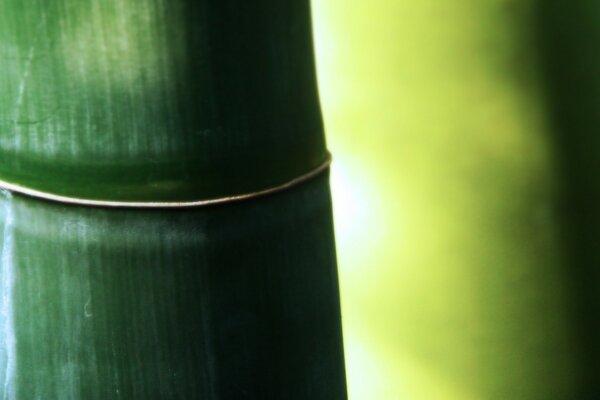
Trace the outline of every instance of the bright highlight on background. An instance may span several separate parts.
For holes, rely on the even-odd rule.
[[[529,35],[530,1],[433,0],[313,0],[313,7],[320,86],[330,148],[335,157],[332,178],[341,282],[349,390],[352,400],[551,399],[569,398],[569,339],[562,320],[566,319],[554,220],[550,217],[553,205],[552,153],[545,139],[545,116],[534,52]]]

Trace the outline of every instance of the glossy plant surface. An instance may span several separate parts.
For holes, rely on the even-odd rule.
[[[328,175],[324,172],[279,194],[219,206],[173,210],[109,209],[60,204],[0,191],[0,398],[8,400],[180,399],[225,400],[252,399],[343,400],[347,399],[336,264]],[[304,176],[328,159],[317,92],[308,0],[296,1],[172,0],[8,0],[0,2],[0,182],[70,198],[119,202],[192,202],[259,192]]]
[[[0,392],[5,399],[248,399],[346,399],[341,338],[337,278],[327,175],[322,176],[292,190],[257,200],[217,207],[180,211],[141,211],[70,207],[5,194],[0,194],[0,312]]]
[[[138,201],[190,201],[252,192],[281,184],[318,166],[326,159],[321,116],[317,96],[308,1],[265,0],[246,2],[227,0],[135,0],[5,0],[0,7],[0,180],[59,195],[105,200]]]

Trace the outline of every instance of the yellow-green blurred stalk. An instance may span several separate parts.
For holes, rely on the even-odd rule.
[[[590,387],[584,330],[589,325],[574,322],[573,314],[586,318],[574,303],[583,298],[578,289],[590,290],[593,284],[573,286],[570,270],[576,261],[569,243],[586,237],[580,225],[571,229],[571,239],[563,221],[570,218],[559,209],[565,191],[560,156],[576,115],[593,115],[598,92],[597,88],[596,34],[600,13],[597,6],[503,0],[399,1],[319,0],[314,2],[320,84],[330,145],[336,156],[333,179],[350,393],[352,399],[468,400],[491,399],[570,399]],[[563,87],[586,70],[576,87],[588,94],[583,113],[565,112],[562,127],[556,123],[557,109],[548,106],[557,96],[549,93],[566,73]],[[577,89],[558,105],[577,109]],[[591,127],[600,125],[590,123],[585,147],[595,149]],[[585,155],[589,165],[596,165],[594,149]],[[595,236],[577,249],[589,252]],[[554,132],[562,129],[564,142],[556,142]],[[589,170],[585,182],[598,181]],[[547,65],[557,65],[548,80]],[[595,218],[591,204],[584,215]],[[577,199],[570,199],[571,208],[577,209]],[[559,47],[547,44],[560,39]],[[553,9],[544,17],[545,7]]]

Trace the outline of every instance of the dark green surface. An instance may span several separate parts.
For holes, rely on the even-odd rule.
[[[216,207],[182,210],[121,210],[67,206],[0,192],[0,398],[13,400],[124,399],[346,399],[338,287],[327,173],[278,195]],[[327,157],[316,87],[308,1],[158,0],[7,0],[0,3],[0,180],[59,195],[113,201],[180,201],[201,200],[264,190],[296,178],[321,164]]]
[[[0,302],[0,398],[25,400],[112,399],[318,399],[329,400],[346,399],[337,277],[327,174],[287,192],[257,200],[216,207],[181,211],[136,211],[70,207],[0,194],[1,289]]]
[[[579,399],[600,399],[600,160],[600,2],[592,0],[582,0],[574,2],[555,0],[544,1],[538,0],[537,4],[538,40],[552,125],[550,139],[554,144],[557,163],[557,175],[560,181],[558,218],[561,225],[561,239],[565,249],[564,261],[566,282],[569,290],[570,326],[577,339],[577,351],[575,355],[578,361],[577,388],[570,398]]]
[[[229,0],[4,0],[0,6],[0,179],[60,195],[107,200],[158,201],[197,200],[256,191],[277,185],[305,173],[325,160],[326,154],[315,80],[309,4],[308,0],[261,0],[248,2]]]

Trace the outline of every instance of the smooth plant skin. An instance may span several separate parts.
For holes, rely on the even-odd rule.
[[[124,1],[74,0],[6,0],[0,7],[0,179],[54,194],[104,200],[141,201],[188,201],[250,192],[274,186],[311,170],[326,159],[322,120],[317,97],[309,2],[265,0],[246,2],[227,0]]]
[[[324,175],[293,190],[265,198],[230,205],[179,211],[109,210],[58,205],[17,196],[2,195],[0,218],[2,248],[0,338],[0,393],[7,399],[274,399],[346,399],[339,311],[339,299],[328,178]]]
[[[59,204],[0,190],[0,398],[9,400],[168,399],[230,400],[245,399],[346,400],[339,295],[328,174],[324,173],[277,194],[219,206],[179,209],[116,209]],[[9,0],[0,2],[0,181],[60,196],[92,200],[155,202],[199,201],[263,191],[304,175],[328,159],[316,86],[309,1],[157,0]]]

